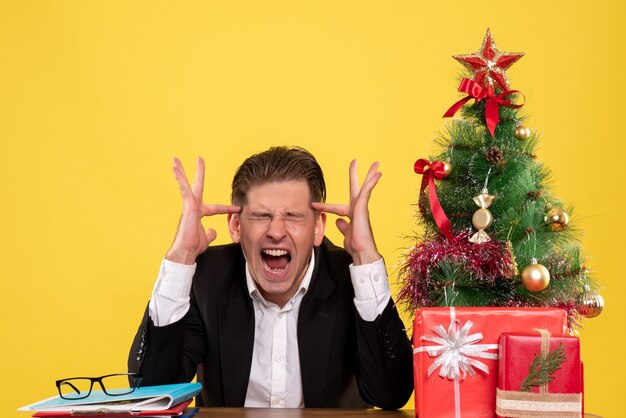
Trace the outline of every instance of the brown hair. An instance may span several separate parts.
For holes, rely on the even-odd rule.
[[[326,198],[325,183],[322,170],[315,158],[310,152],[300,147],[277,146],[260,153],[248,157],[237,170],[232,182],[232,192],[231,199],[233,204],[238,205],[245,203],[247,193],[253,186],[270,182],[275,182],[295,180],[305,180],[308,184],[313,202],[324,202]]]

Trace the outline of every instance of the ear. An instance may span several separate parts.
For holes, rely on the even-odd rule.
[[[238,214],[229,213],[227,217],[228,225],[231,238],[234,243],[240,243],[240,225],[239,218]]]
[[[326,213],[322,212],[317,216],[317,217],[315,225],[315,246],[319,246],[322,243],[324,236],[326,224]]]

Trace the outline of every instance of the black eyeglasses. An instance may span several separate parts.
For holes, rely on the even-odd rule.
[[[56,380],[56,386],[62,399],[70,400],[74,400],[86,398],[91,394],[94,383],[98,383],[106,395],[111,396],[116,396],[125,395],[133,392],[141,386],[142,376],[137,373],[123,373],[119,374],[111,374],[98,377],[78,377]]]

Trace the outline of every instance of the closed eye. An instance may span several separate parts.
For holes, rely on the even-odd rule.
[[[269,213],[252,213],[248,216],[251,221],[271,221],[271,220],[273,216]]]
[[[303,222],[307,219],[306,215],[297,213],[288,213],[283,215],[283,217],[284,221],[289,222]]]
[[[307,220],[307,216],[305,214],[297,213],[287,213],[279,216],[283,221],[288,222],[303,222]],[[267,213],[252,213],[247,217],[252,221],[271,221],[274,217],[274,215]]]

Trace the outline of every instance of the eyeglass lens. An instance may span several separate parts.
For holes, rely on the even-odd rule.
[[[73,379],[68,379],[61,382],[58,386],[61,397],[67,399],[80,399],[88,396],[89,392],[91,391],[91,387],[92,383],[90,379],[75,378]]]

